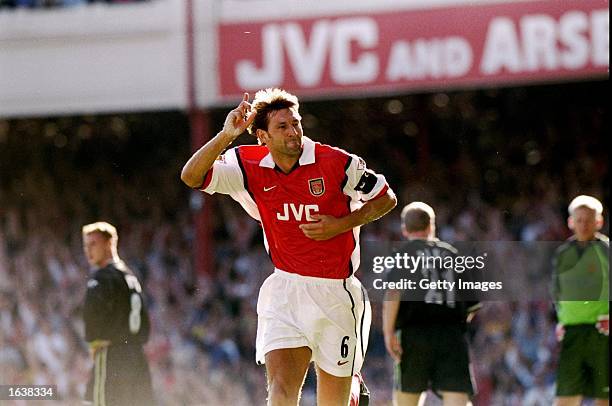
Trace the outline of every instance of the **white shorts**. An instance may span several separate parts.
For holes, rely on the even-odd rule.
[[[256,346],[256,361],[260,364],[265,364],[265,354],[273,350],[286,348],[309,347],[312,351],[312,360],[322,369],[329,374],[340,377],[348,377],[361,370],[367,348],[371,321],[371,310],[367,295],[358,279],[353,276],[346,279],[330,279],[310,277],[289,273],[276,269],[274,273],[267,278],[260,289],[257,307],[258,317],[258,324]]]

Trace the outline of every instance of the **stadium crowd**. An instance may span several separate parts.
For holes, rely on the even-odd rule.
[[[152,336],[146,347],[158,398],[165,405],[222,405],[263,404],[266,395],[264,370],[254,363],[257,292],[272,267],[262,245],[258,224],[246,217],[229,197],[206,200],[214,209],[215,275],[195,274],[192,265],[194,233],[190,203],[204,196],[184,188],[179,179],[180,168],[189,155],[188,122],[183,113],[165,113],[63,118],[0,120],[0,383],[56,384],[67,405],[81,397],[92,363],[86,350],[80,313],[88,270],[82,253],[80,226],[102,218],[118,226],[120,254],[141,276],[152,321]],[[373,168],[386,174],[401,204],[421,199],[436,207],[440,237],[452,241],[563,241],[569,234],[565,226],[566,204],[577,193],[589,193],[608,201],[608,167],[604,139],[609,130],[600,82],[564,85],[405,96],[395,98],[305,103],[301,108],[305,133],[318,141],[332,142],[364,157]],[[470,329],[478,391],[476,405],[546,405],[552,402],[556,358],[555,321],[551,302],[499,302],[486,302]],[[392,364],[385,351],[380,318],[380,303],[373,303],[373,326],[368,354],[363,372],[376,405],[390,403]],[[395,212],[362,230],[362,240],[399,240],[399,213]],[[314,404],[314,376],[308,375],[302,404]],[[226,109],[212,113],[212,121],[219,129]],[[239,142],[253,142],[246,135]]]

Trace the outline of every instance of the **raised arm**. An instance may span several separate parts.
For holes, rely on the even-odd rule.
[[[192,188],[197,188],[202,186],[206,174],[213,165],[216,158],[241,134],[242,134],[255,118],[256,112],[251,110],[251,106],[248,101],[249,97],[248,93],[244,93],[243,101],[227,115],[222,131],[210,140],[202,147],[194,153],[184,166],[181,173],[181,180],[188,186]]]

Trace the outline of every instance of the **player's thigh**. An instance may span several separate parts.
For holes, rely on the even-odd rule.
[[[467,393],[460,392],[442,391],[441,393],[443,404],[445,406],[465,406],[469,404],[469,398]]]
[[[592,382],[589,382],[590,388],[588,392],[589,397],[605,400],[609,399],[609,337],[601,334],[594,327],[590,333],[589,342],[587,346],[588,356],[588,364],[591,371],[591,378]]]
[[[306,347],[311,346],[300,325],[301,320],[305,317],[303,312],[297,317],[294,310],[296,305],[295,300],[297,286],[294,280],[283,277],[277,273],[273,273],[266,280],[260,289],[257,306],[258,321],[256,343],[256,361],[260,364],[266,363],[266,354],[271,351],[280,349]]]
[[[313,347],[313,360],[317,366],[329,374],[338,377],[351,377],[361,369],[367,349],[371,315],[370,303],[359,282],[347,279],[346,285],[330,293],[326,299],[321,298],[318,310],[318,315],[307,328],[307,335],[312,337]]]
[[[399,391],[395,390],[393,394],[393,406],[416,406],[424,404],[425,397],[425,393],[412,393]],[[423,400],[420,402],[421,398]]]
[[[268,385],[280,385],[284,388],[292,391],[300,389],[304,381],[310,362],[312,353],[309,347],[299,347],[297,348],[286,348],[273,350],[265,354],[265,362],[267,375]]]
[[[355,335],[354,328],[345,328],[325,322],[328,326],[320,330],[313,352],[313,361],[318,369],[324,370],[327,374],[338,377],[352,377],[355,372],[359,372],[361,364],[356,365],[356,356],[361,354],[361,348],[358,337]]]
[[[154,405],[154,398],[150,373],[146,358],[140,346],[110,346],[107,356],[106,397],[106,401],[108,405],[121,405],[125,404],[138,405]]]
[[[396,365],[394,378],[396,390],[405,393],[420,393],[427,390],[434,373],[433,369],[436,351],[435,342],[426,329],[418,327],[414,327],[400,330],[399,337],[402,348],[402,354],[400,363]]]
[[[335,376],[326,372],[320,367],[316,366],[317,380],[317,405],[328,405],[332,406],[336,405],[341,406],[346,406],[349,400],[353,377],[349,376],[341,377]]]
[[[433,389],[440,392],[459,393],[470,395],[474,393],[473,378],[470,369],[469,352],[468,343],[462,327],[455,326],[453,327],[439,327],[438,332],[432,331],[435,336],[440,337],[436,341],[437,348],[435,358],[434,376],[432,384]]]

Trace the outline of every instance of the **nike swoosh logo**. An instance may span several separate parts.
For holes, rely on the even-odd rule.
[[[338,366],[342,366],[348,363],[350,361],[338,361],[337,364]]]
[[[271,190],[275,188],[276,187],[278,186],[276,185],[269,187],[265,187],[263,188],[264,192],[270,191]]]

